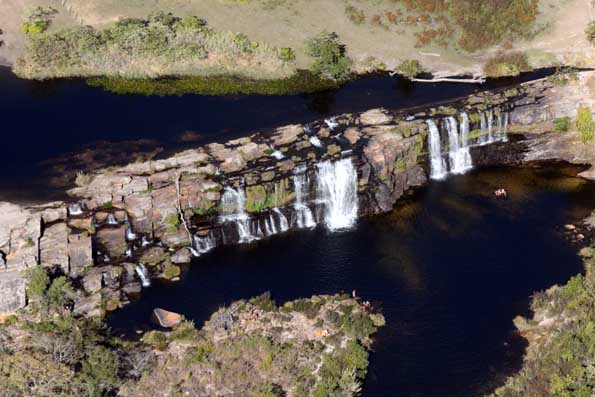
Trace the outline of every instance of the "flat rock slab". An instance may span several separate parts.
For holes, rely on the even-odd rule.
[[[25,291],[25,281],[20,272],[14,271],[0,271],[0,314],[4,314],[13,313],[17,310],[25,306],[26,302]]]
[[[159,308],[155,308],[153,311],[153,318],[157,323],[163,327],[168,328],[172,328],[178,326],[183,320],[183,316],[177,313],[169,311]]]

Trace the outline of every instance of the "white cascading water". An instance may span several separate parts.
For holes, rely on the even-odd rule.
[[[75,204],[70,204],[68,207],[68,212],[70,216],[77,216],[82,214],[83,212],[81,205],[78,203],[73,203]]]
[[[455,118],[451,116],[446,121],[446,126],[449,138],[449,150],[450,172],[454,174],[462,174],[472,168],[472,161],[470,151],[467,142],[467,138],[463,138],[463,135],[468,136],[468,131],[459,138],[459,134],[457,122]],[[467,126],[462,126],[461,130],[468,129],[468,123]]]
[[[280,160],[284,158],[285,156],[283,153],[277,150],[276,150],[271,153],[271,156],[278,160]]]
[[[499,140],[503,142],[508,142],[508,135],[507,133],[508,131],[509,115],[506,111],[505,113],[501,113],[499,117],[498,118],[498,140]]]
[[[439,130],[436,124],[433,120],[427,120],[427,124],[429,129],[428,140],[428,144],[430,152],[431,170],[431,179],[438,180],[444,179],[447,174],[447,168],[445,160],[442,158],[441,147],[440,135]]]
[[[314,136],[313,136],[309,138],[309,142],[314,146],[320,148],[323,146],[322,143],[318,137]]]
[[[112,225],[117,225],[118,223],[118,222],[113,214],[109,213],[107,217],[107,224]]]
[[[149,274],[144,264],[140,263],[139,262],[135,268],[135,270],[137,274],[141,280],[142,284],[142,286],[146,288],[151,286],[151,282]]]
[[[193,236],[193,247],[194,251],[192,255],[197,256],[208,252],[216,247],[216,240],[213,236],[209,234],[209,235],[205,237]]]
[[[299,228],[312,228],[316,226],[313,214],[310,208],[305,204],[304,200],[306,196],[307,190],[309,187],[309,181],[305,167],[296,167],[293,179],[294,187],[296,195],[296,200],[293,206],[295,211],[296,225]]]
[[[274,214],[276,214],[279,221],[279,230],[280,232],[284,232],[288,230],[289,229],[289,225],[288,221],[286,217],[281,211],[279,208],[273,208],[272,210]]]
[[[224,222],[232,222],[236,225],[239,236],[239,242],[242,243],[250,242],[258,239],[258,236],[252,235],[250,228],[250,219],[245,210],[245,194],[242,188],[235,189],[229,186],[224,188],[224,193],[221,199],[221,204],[223,215],[220,216],[220,221]]]
[[[317,198],[324,204],[324,223],[329,230],[338,230],[353,227],[357,219],[358,209],[358,198],[357,194],[358,184],[357,172],[350,157],[338,161],[332,162],[329,160],[322,162],[317,165]]]

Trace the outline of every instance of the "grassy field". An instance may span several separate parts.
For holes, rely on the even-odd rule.
[[[526,51],[530,66],[547,66],[558,63],[568,63],[578,66],[593,66],[595,59],[594,52],[584,37],[583,31],[591,16],[592,9],[590,0],[540,0],[535,12],[531,9],[538,1],[526,0],[511,1],[509,7],[501,7],[505,2],[496,2],[500,7],[476,8],[480,1],[458,0],[457,6],[446,11],[440,8],[445,0],[426,0],[415,2],[410,0],[109,0],[3,0],[3,6],[8,12],[0,14],[0,28],[4,29],[6,46],[0,50],[0,57],[12,62],[23,52],[23,39],[19,24],[28,8],[39,3],[51,5],[60,11],[51,31],[82,24],[102,28],[124,17],[144,18],[155,11],[173,12],[181,16],[195,15],[207,20],[210,27],[218,31],[242,32],[252,40],[269,44],[274,47],[292,47],[296,54],[295,68],[308,68],[312,60],[304,52],[304,41],[324,29],[337,33],[354,62],[354,71],[362,72],[381,65],[392,71],[406,59],[418,59],[425,69],[438,75],[481,74],[483,65],[488,58],[503,51]],[[503,23],[512,13],[519,19],[512,23]],[[528,31],[516,32],[524,23],[531,27]],[[480,36],[486,29],[490,32],[488,36]],[[519,34],[509,35],[510,30]]]

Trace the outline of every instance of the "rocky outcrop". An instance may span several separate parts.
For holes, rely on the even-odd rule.
[[[547,130],[555,117],[573,114],[579,104],[595,107],[590,91],[594,74],[586,71],[577,81],[561,88],[546,80],[495,91],[480,93],[448,103],[403,111],[375,109],[359,114],[345,114],[305,125],[290,125],[222,143],[215,143],[182,152],[165,159],[144,161],[96,171],[77,178],[79,185],[68,192],[72,200],[27,208],[0,202],[0,280],[37,265],[51,268],[54,274],[65,274],[82,287],[75,304],[75,311],[95,314],[116,308],[127,301],[128,295],[138,292],[140,283],[148,286],[150,277],[177,279],[181,272],[180,266],[218,245],[252,241],[293,228],[308,227],[321,222],[330,197],[322,199],[317,181],[320,163],[348,160],[356,172],[357,210],[359,216],[386,212],[409,190],[426,182],[428,171],[426,148],[429,117],[442,125],[450,116],[462,125],[462,111],[467,115],[470,135],[476,139],[486,132],[485,115],[502,130],[509,126],[512,132]],[[546,134],[527,143],[514,139],[494,145],[475,145],[470,149],[478,164],[507,163],[554,157],[580,162],[595,158],[595,151],[578,156],[570,133],[559,140],[557,147],[547,150],[551,142]],[[0,312],[6,312],[24,304],[23,298],[11,302],[0,300]],[[448,139],[443,137],[442,147],[448,149]]]

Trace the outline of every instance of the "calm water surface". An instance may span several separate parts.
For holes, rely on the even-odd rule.
[[[548,70],[528,73],[516,79],[498,79],[482,85],[468,84],[414,84],[385,75],[371,76],[354,81],[339,89],[310,95],[264,96],[260,95],[212,96],[191,95],[163,97],[136,95],[116,95],[88,85],[81,79],[66,79],[37,82],[18,79],[6,67],[0,67],[0,130],[3,150],[0,159],[0,200],[41,201],[49,199],[63,191],[60,179],[68,170],[68,162],[59,165],[67,168],[53,168],[56,162],[47,161],[86,148],[96,152],[94,156],[84,158],[79,165],[98,168],[116,163],[126,163],[136,158],[139,148],[125,141],[152,140],[144,149],[162,148],[161,156],[188,146],[195,146],[214,141],[223,141],[247,134],[293,123],[302,123],[341,113],[362,111],[376,107],[401,108],[426,104],[541,77],[552,72]],[[180,136],[187,130],[200,136],[199,142],[181,143]],[[125,142],[114,146],[117,156],[109,157],[103,152],[109,145],[98,145],[97,142]]]
[[[563,225],[587,215],[593,207],[594,185],[567,175],[577,169],[550,166],[539,169],[521,168],[488,168],[436,182],[417,192],[390,213],[361,220],[353,230],[331,234],[320,228],[310,231],[293,232],[251,245],[221,248],[195,261],[185,273],[181,282],[173,284],[156,283],[143,293],[142,299],[111,315],[109,321],[116,332],[133,335],[136,329],[150,327],[149,318],[153,307],[161,307],[182,313],[200,325],[221,305],[270,290],[278,302],[319,294],[355,290],[366,299],[381,302],[387,323],[377,336],[363,393],[365,397],[479,396],[493,390],[505,376],[520,367],[525,344],[515,333],[512,320],[517,314],[528,314],[529,299],[533,292],[564,281],[581,270],[577,249],[564,235]],[[497,187],[506,187],[511,197],[507,200],[495,200],[491,194]]]

